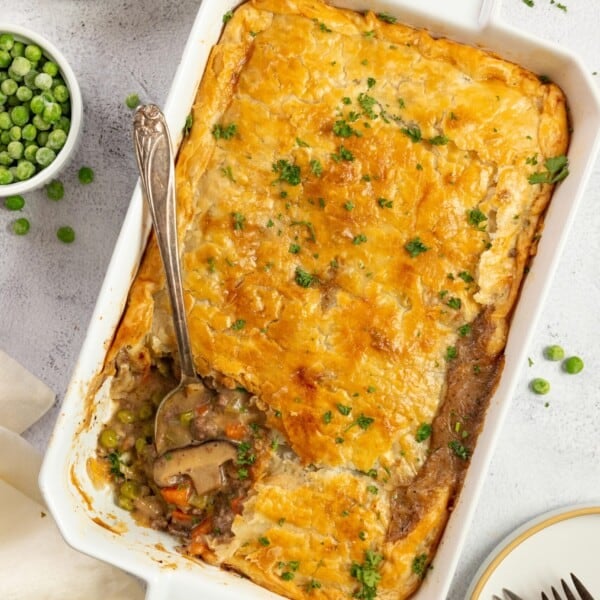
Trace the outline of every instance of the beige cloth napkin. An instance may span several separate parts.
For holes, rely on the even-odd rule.
[[[0,598],[15,600],[141,600],[144,596],[143,586],[138,580],[118,569],[74,550],[65,543],[55,523],[45,507],[37,482],[42,457],[28,442],[18,435],[48,410],[54,400],[54,395],[46,386],[0,350]]]

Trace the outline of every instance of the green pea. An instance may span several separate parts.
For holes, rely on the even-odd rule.
[[[51,102],[44,107],[42,114],[42,118],[48,123],[53,123],[59,120],[62,115],[62,110],[60,105],[55,102]]]
[[[24,85],[28,88],[32,90],[36,88],[35,84],[35,80],[36,76],[40,73],[36,70],[32,69],[29,73],[24,76],[23,81]]]
[[[117,412],[117,418],[124,424],[130,424],[136,421],[136,417],[133,411],[126,409],[122,409]]]
[[[135,444],[136,451],[138,455],[142,455],[144,452],[147,446],[145,438],[140,437],[136,439]]]
[[[27,218],[22,217],[14,221],[12,225],[13,231],[16,235],[26,235],[30,229],[30,223]]]
[[[47,131],[40,131],[36,137],[36,141],[38,146],[41,147],[45,146],[47,142],[49,136],[49,132]]]
[[[12,173],[6,166],[2,165],[0,165],[0,185],[6,185],[12,183],[14,179],[14,177]]]
[[[8,68],[12,61],[12,58],[7,50],[0,50],[0,68]]]
[[[5,147],[12,141],[13,141],[10,134],[10,130],[6,131],[2,131],[0,134],[0,143]],[[12,157],[11,160],[12,162]]]
[[[6,166],[10,166],[12,164],[13,160],[9,155],[7,151],[6,150],[2,150],[1,152],[0,150],[0,165]]]
[[[10,78],[4,80],[0,85],[0,90],[7,96],[11,96],[15,94],[19,86],[18,86],[17,82]]]
[[[118,499],[118,505],[125,510],[130,511],[134,510],[134,504],[133,500],[124,496],[120,495]]]
[[[61,116],[61,117],[58,121],[54,123],[54,129],[60,129],[64,131],[66,133],[68,133],[70,129],[70,123],[71,123],[69,118],[65,116]]]
[[[19,105],[12,108],[10,112],[11,119],[14,124],[21,127],[25,125],[29,122],[29,109],[24,105]]]
[[[28,141],[35,141],[38,132],[36,128],[33,124],[29,123],[22,127],[21,134],[23,138]]]
[[[41,114],[46,104],[44,98],[40,95],[34,95],[31,99],[29,106],[31,111],[35,114]]]
[[[11,50],[14,44],[14,38],[12,34],[8,33],[0,34],[0,50],[9,51]]]
[[[153,407],[149,404],[144,403],[140,408],[139,407],[138,414],[139,418],[143,420],[148,419],[152,417],[154,413],[154,411]]]
[[[55,62],[51,61],[46,61],[48,62],[45,62],[42,68],[43,72],[51,77],[55,77],[58,73],[58,66]]]
[[[19,41],[14,41],[13,46],[11,49],[11,54],[13,58],[17,57],[25,55],[24,54],[25,44]]]
[[[141,486],[139,482],[133,481],[126,481],[121,485],[120,490],[120,494],[125,497],[134,500],[141,495]]]
[[[34,163],[36,154],[39,148],[35,143],[30,143],[30,145],[26,145],[24,152],[24,159],[32,163]]]
[[[25,202],[24,198],[20,195],[12,195],[5,198],[4,203],[5,206],[8,210],[15,211],[21,210],[24,206]]]
[[[46,185],[46,192],[49,199],[57,201],[62,199],[64,196],[64,187],[63,183],[59,180],[53,180]]]
[[[566,359],[563,363],[563,368],[567,373],[572,374],[576,374],[582,371],[584,367],[584,364],[582,359],[576,356],[573,356]]]
[[[547,394],[550,390],[550,386],[549,382],[544,379],[540,378],[536,378],[531,381],[530,385],[531,389],[534,393],[542,395]]]
[[[55,99],[57,102],[62,103],[66,102],[69,98],[69,92],[66,86],[61,84],[53,88]]]
[[[23,156],[24,147],[21,141],[11,141],[7,146],[7,151],[10,156],[15,160],[21,159]]]
[[[11,141],[17,141],[21,140],[22,136],[22,131],[21,127],[15,125],[9,130],[9,134]]]
[[[41,90],[47,90],[51,89],[52,85],[52,77],[44,70],[44,72],[38,74],[35,78],[34,83],[37,88]]]
[[[49,148],[41,147],[36,153],[36,160],[39,165],[45,167],[52,163],[56,157],[56,153]]]
[[[13,125],[13,123],[8,112],[5,111],[0,113],[0,129],[5,130],[9,130]]]
[[[7,96],[2,92],[0,90],[0,105],[3,107],[3,106],[7,101],[8,96]],[[1,109],[3,110],[3,108]]]
[[[22,102],[27,102],[31,100],[33,96],[33,93],[31,89],[25,86],[19,86],[15,94],[18,99]]]
[[[67,135],[62,129],[58,129],[49,133],[48,138],[46,145],[49,148],[56,151],[60,150],[64,145],[67,139]]]
[[[24,55],[29,61],[33,62],[37,62],[41,59],[42,55],[42,51],[39,46],[34,44],[30,44],[25,47]]]
[[[35,114],[31,122],[38,130],[42,131],[46,131],[50,130],[51,126],[48,122],[43,119],[41,115],[37,114]]]
[[[16,178],[22,181],[26,180],[32,177],[36,173],[36,168],[32,161],[25,159],[19,161],[19,162],[15,169]]]
[[[68,226],[61,226],[57,231],[57,238],[64,243],[67,244],[73,243],[75,239],[75,232],[72,227]]]
[[[78,175],[79,181],[83,184],[88,184],[94,181],[94,171],[90,167],[84,166],[79,169]]]
[[[134,93],[130,93],[125,99],[125,103],[127,107],[131,109],[135,109],[140,103],[140,99],[138,94]]]
[[[544,350],[544,356],[549,360],[554,361],[558,361],[563,359],[565,354],[564,350],[561,346],[557,345],[549,345]]]
[[[20,77],[24,77],[31,69],[31,62],[24,56],[16,56],[13,61],[10,68],[14,74]]]
[[[115,449],[118,445],[118,436],[115,430],[108,428],[110,429],[105,429],[100,433],[99,441],[102,446],[107,449]]]

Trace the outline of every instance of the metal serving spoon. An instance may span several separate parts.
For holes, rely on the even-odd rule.
[[[184,301],[178,247],[176,216],[174,158],[171,140],[164,115],[157,106],[150,104],[138,107],[134,115],[133,130],[134,144],[144,195],[150,209],[160,253],[163,262],[172,310],[180,360],[181,378],[179,385],[165,396],[158,407],[155,419],[155,445],[159,458],[155,464],[155,479],[160,479],[159,485],[168,485],[170,480],[180,474],[189,475],[197,487],[213,489],[224,483],[221,467],[223,463],[236,457],[235,442],[223,439],[199,442],[193,438],[188,424],[182,422],[181,415],[209,402],[210,394],[196,374],[187,323]],[[167,452],[169,466],[165,471],[164,456]],[[199,495],[209,489],[196,489]]]

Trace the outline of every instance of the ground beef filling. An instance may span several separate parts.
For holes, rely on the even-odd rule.
[[[256,406],[256,399],[243,388],[231,389],[212,381],[204,381],[206,390],[197,406],[189,407],[176,417],[190,430],[192,438],[199,443],[219,437],[236,441],[236,458],[225,463],[222,468],[225,486],[204,494],[197,494],[191,479],[185,475],[178,476],[175,484],[160,488],[153,479],[153,467],[157,457],[154,442],[154,419],[157,407],[164,396],[178,384],[171,359],[151,357],[145,350],[135,355],[124,349],[116,358],[116,373],[111,385],[111,396],[117,405],[113,416],[99,436],[98,457],[107,464],[116,493],[117,504],[130,512],[141,524],[172,533],[181,539],[184,551],[194,555],[202,555],[207,547],[206,541],[208,536],[220,541],[231,537],[231,527],[235,515],[240,513],[252,481],[252,469],[256,459],[255,447],[262,445],[267,437],[264,427],[264,415]]]

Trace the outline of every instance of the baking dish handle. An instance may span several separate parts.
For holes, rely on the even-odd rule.
[[[396,4],[404,8],[408,12],[423,18],[429,29],[438,30],[444,30],[450,25],[465,30],[477,31],[485,28],[491,21],[495,19],[499,9],[500,0],[427,0],[417,3],[412,0],[396,0]]]

